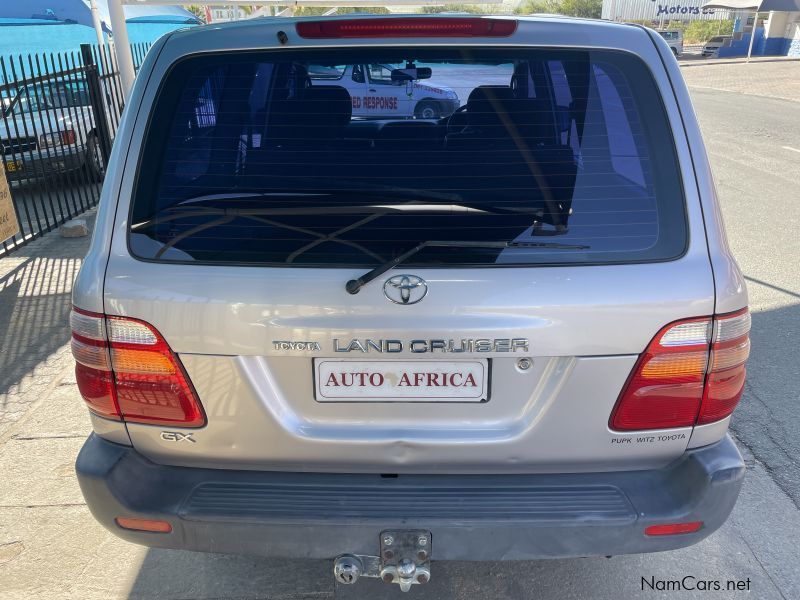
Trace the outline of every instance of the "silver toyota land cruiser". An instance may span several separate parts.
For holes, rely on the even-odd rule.
[[[376,576],[405,590],[431,580],[431,560],[510,560],[652,552],[693,545],[723,525],[736,500],[746,468],[726,429],[744,386],[750,322],[745,284],[728,247],[699,127],[673,53],[658,33],[639,26],[551,17],[513,19],[446,15],[253,20],[171,33],[153,46],[136,80],[108,167],[92,245],[76,283],[71,320],[78,387],[90,410],[94,430],[76,461],[81,488],[94,517],[119,537],[145,546],[331,560],[340,583]],[[461,104],[453,114],[434,119],[353,117],[355,100],[338,79],[312,80],[308,72],[344,72],[350,64],[382,65],[383,86],[403,88],[428,77],[456,91]]]

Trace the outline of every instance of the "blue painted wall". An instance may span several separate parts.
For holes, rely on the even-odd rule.
[[[735,57],[746,56],[750,41],[750,34],[744,34],[740,40],[733,40],[731,46],[719,48],[719,57]],[[755,37],[753,49],[753,55],[757,54],[756,49],[760,47],[763,43],[765,31],[763,27],[758,27],[755,32]]]
[[[783,56],[788,54],[792,40],[788,38],[776,37],[764,38],[759,50],[759,55],[772,56]]]
[[[752,52],[752,56],[800,56],[800,39],[792,39],[781,37],[774,37],[766,38],[764,28],[760,27],[756,29],[756,35]],[[741,40],[733,41],[730,47],[721,48],[719,52],[719,57],[737,57],[746,56],[750,39],[750,34],[744,34]]]
[[[84,25],[59,23],[49,24],[6,24],[0,18],[0,57],[4,58],[6,70],[5,76],[0,69],[0,84],[18,79],[22,70],[29,76],[40,72],[34,59],[32,64],[28,60],[29,55],[44,55],[72,53],[78,61],[80,44],[96,44],[97,40],[94,30]],[[128,22],[129,39],[132,44],[149,42],[153,42],[164,34],[188,26],[181,23],[157,22]],[[12,73],[10,64],[13,59],[16,76]],[[58,57],[53,64],[58,65]],[[22,56],[22,68],[19,60]],[[48,63],[48,71],[52,68]]]

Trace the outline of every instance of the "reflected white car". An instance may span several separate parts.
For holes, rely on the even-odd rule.
[[[450,115],[460,106],[460,101],[455,91],[448,87],[418,80],[400,81],[392,80],[392,72],[397,66],[381,64],[357,64],[325,69],[316,67],[308,72],[313,84],[338,85],[346,89],[350,95],[352,104],[352,116],[364,118],[399,118],[436,119]]]

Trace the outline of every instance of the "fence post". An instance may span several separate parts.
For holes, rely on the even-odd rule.
[[[80,44],[82,63],[84,68],[90,100],[92,106],[94,121],[98,136],[98,140],[105,166],[109,164],[112,142],[111,133],[107,116],[106,99],[100,78],[98,68],[94,60],[90,44]]]

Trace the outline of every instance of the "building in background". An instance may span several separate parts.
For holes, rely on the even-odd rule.
[[[768,55],[784,55],[800,57],[800,10],[791,12],[770,12],[769,16],[764,25],[764,38],[763,47],[759,48],[761,54]]]
[[[707,0],[602,0],[602,18],[622,22],[638,22],[657,28],[688,27],[693,21],[720,21],[720,31],[713,31],[713,26],[706,30],[711,35],[724,38],[709,56],[722,57],[747,56],[751,35],[755,31],[752,49],[752,55],[781,55],[800,56],[800,10],[788,11],[783,8],[800,7],[800,0],[779,0],[778,5],[767,6],[766,0],[716,0],[712,3]],[[766,7],[754,25],[756,5]],[[779,11],[769,11],[773,7]]]
[[[630,22],[631,21],[642,22],[646,21],[663,26],[671,21],[687,22],[697,20],[722,20],[735,19],[738,13],[730,10],[707,8],[702,7],[709,0],[603,0],[602,9],[602,19]]]

